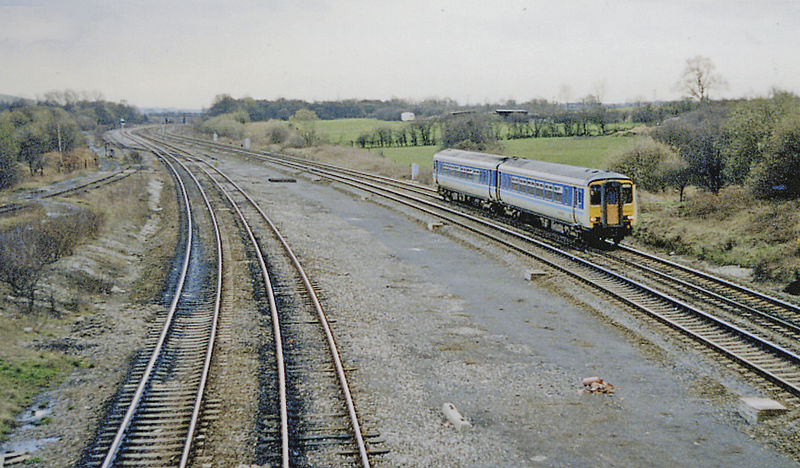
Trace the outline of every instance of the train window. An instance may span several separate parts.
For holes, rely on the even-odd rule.
[[[539,198],[543,198],[543,184],[539,182],[535,182],[535,196]]]
[[[554,186],[554,200],[558,203],[563,203],[563,188],[559,186]]]
[[[633,192],[631,184],[623,184],[621,187],[621,198],[623,204],[628,204],[633,203]]]
[[[583,209],[583,189],[576,189],[575,194],[575,204],[579,209]]]
[[[590,205],[600,205],[602,200],[601,189],[601,185],[595,185],[590,187]]]
[[[552,200],[553,196],[553,187],[550,185],[545,185],[544,188],[544,198],[547,200]]]

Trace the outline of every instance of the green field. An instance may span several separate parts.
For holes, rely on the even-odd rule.
[[[503,154],[507,155],[562,163],[586,167],[605,168],[610,156],[633,144],[639,137],[631,136],[607,135],[609,136],[534,138],[507,140],[502,140]],[[327,142],[349,146],[360,134],[373,131],[380,127],[399,128],[408,123],[396,121],[383,121],[375,119],[352,119],[320,120],[314,123],[316,130]],[[403,165],[417,163],[424,168],[432,167],[432,156],[438,149],[437,145],[425,147],[399,147],[371,148],[371,152],[383,155]],[[631,123],[609,124],[609,128],[628,129],[636,125]]]
[[[361,118],[349,118],[351,119],[319,120],[314,122],[315,128],[321,137],[331,143],[336,144],[349,145],[357,139],[359,135],[365,132],[370,132],[381,127],[388,127],[393,130],[407,124],[408,123],[397,121],[384,121],[375,119]]]
[[[584,167],[605,168],[610,156],[634,144],[641,137],[605,136],[597,136],[593,137],[567,137],[508,140],[502,142],[505,148],[504,154],[514,156],[580,166]]]
[[[503,154],[507,155],[587,167],[600,168],[605,168],[610,156],[632,145],[641,137],[603,136],[595,137],[570,137],[506,140],[502,141],[504,148]],[[375,148],[370,152],[380,153],[401,164],[406,165],[417,162],[422,167],[432,167],[432,157],[439,149],[438,145],[425,147]]]

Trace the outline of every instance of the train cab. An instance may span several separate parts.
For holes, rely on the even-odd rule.
[[[625,179],[604,179],[589,183],[589,216],[590,234],[594,237],[602,239],[613,239],[616,243],[630,233],[635,220],[634,188],[632,181]]]

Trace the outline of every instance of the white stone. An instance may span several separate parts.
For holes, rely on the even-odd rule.
[[[742,397],[740,400],[739,411],[740,415],[750,423],[755,424],[775,416],[785,413],[787,409],[784,405],[770,398],[752,397]]]
[[[544,271],[535,269],[530,269],[532,270],[527,270],[524,274],[524,279],[531,281],[535,279],[540,277],[545,276],[546,273]]]
[[[445,416],[450,423],[455,429],[460,431],[463,428],[471,426],[470,422],[465,419],[458,411],[455,406],[451,403],[444,403],[442,409]]]
[[[433,231],[443,227],[445,223],[439,222],[429,222],[431,223],[427,223],[427,228],[429,231]]]

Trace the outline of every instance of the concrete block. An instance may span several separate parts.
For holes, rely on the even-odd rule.
[[[458,411],[455,406],[451,403],[444,403],[442,409],[445,416],[450,423],[455,429],[460,431],[463,428],[471,426],[470,422],[465,419]]]
[[[443,227],[445,224],[441,222],[431,222],[427,224],[427,229],[430,231],[434,231]]]
[[[533,269],[525,271],[524,275],[524,279],[531,281],[538,278],[545,276],[546,274],[544,271],[536,269]]]
[[[740,400],[739,411],[740,415],[751,424],[755,424],[770,418],[787,412],[787,408],[777,401],[769,398],[751,397],[742,397]]]

